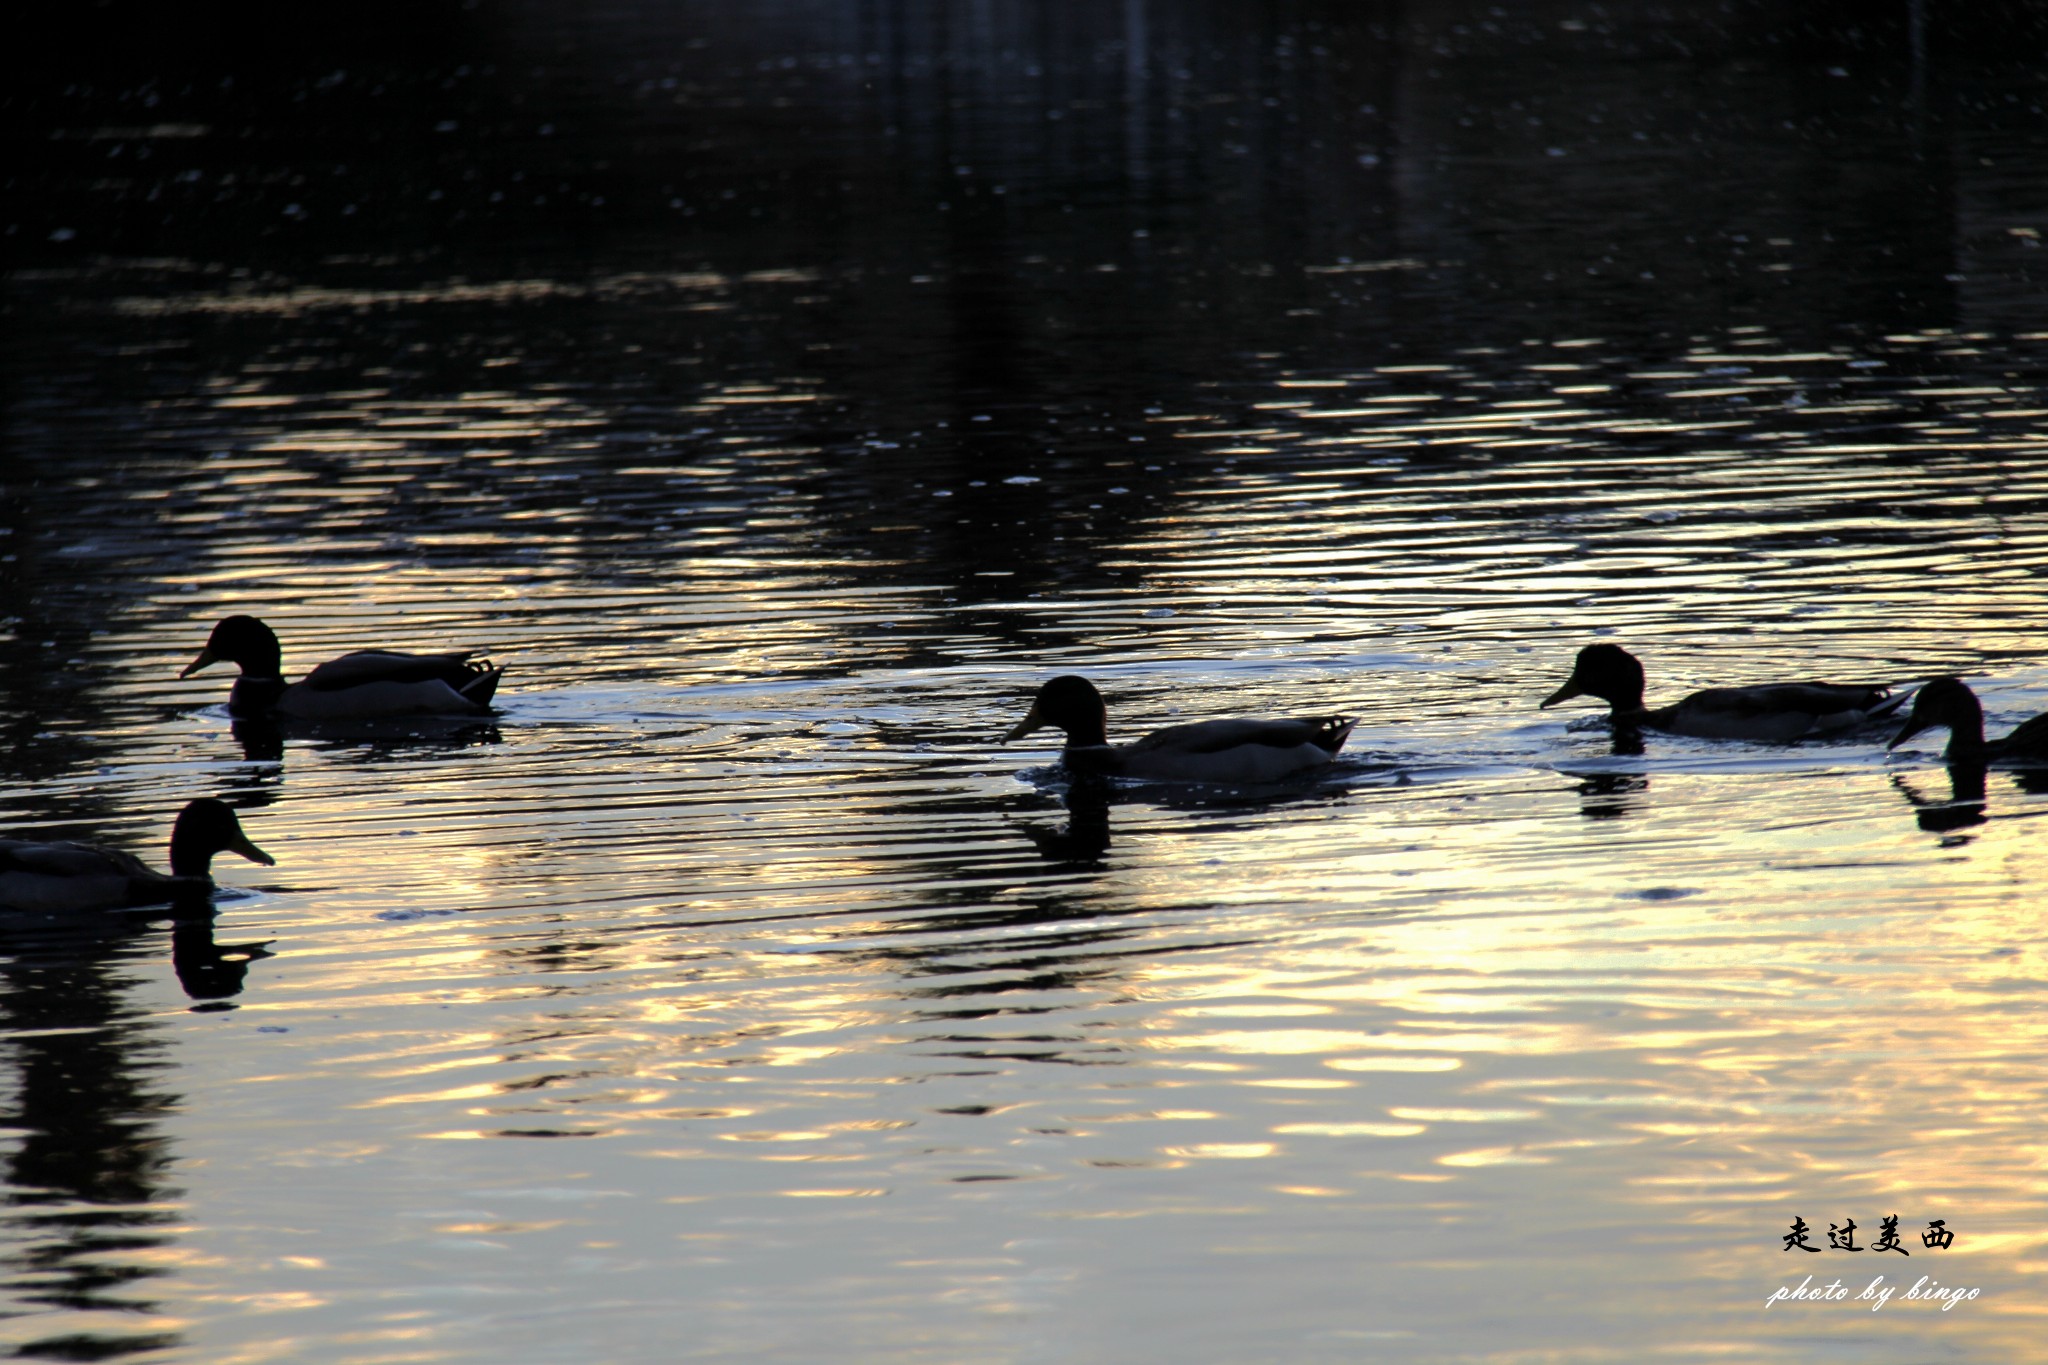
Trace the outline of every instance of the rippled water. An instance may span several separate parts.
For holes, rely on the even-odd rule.
[[[1742,16],[1664,33],[1606,19],[1257,8],[1256,43],[1220,7],[1132,4],[1049,28],[1019,9],[816,5],[507,19],[401,63],[290,67],[248,108],[202,83],[36,89],[26,108],[56,131],[23,232],[36,257],[11,278],[0,823],[160,855],[171,815],[191,796],[227,797],[276,868],[223,859],[213,924],[9,925],[0,946],[1,1333],[27,1358],[192,1361],[1106,1360],[2037,1359],[2043,1271],[2043,774],[1952,787],[1935,733],[1888,755],[1885,729],[1781,747],[1652,736],[1634,753],[1581,708],[1535,709],[1596,637],[1642,654],[1653,700],[1719,681],[1971,677],[1995,734],[2048,707],[2048,321],[2033,271],[2048,198],[2038,77],[1999,73],[1960,31],[1814,30],[1787,52]],[[1212,715],[1345,711],[1363,720],[1328,773],[1270,790],[1133,785],[1105,805],[1069,794],[1045,738],[998,742],[1054,672],[1086,672],[1110,695],[1112,737]],[[176,679],[218,617],[246,609],[278,628],[288,673],[366,645],[485,648],[510,670],[489,722],[259,730],[229,723],[222,670]],[[1778,1287],[1883,1275],[1891,1303],[1765,1303]],[[91,176],[64,149],[119,143],[147,172]],[[1894,1215],[1910,1256],[1825,1249],[1844,1219],[1867,1249]],[[1902,1297],[1920,1275],[1982,1293],[1948,1311]],[[229,140],[254,107],[285,129]],[[1783,1248],[1796,1217],[1823,1251]]]

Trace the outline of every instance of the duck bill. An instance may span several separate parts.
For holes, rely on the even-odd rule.
[[[1588,695],[1575,676],[1539,704],[1539,709],[1545,709],[1575,698]]]
[[[1004,743],[1012,742],[1025,736],[1047,724],[1034,703],[1023,719],[1004,736]]]
[[[220,661],[220,656],[216,654],[210,649],[203,649],[195,659],[178,675],[181,680],[189,677],[215,663]]]
[[[1916,735],[1932,727],[1932,723],[1916,719],[1909,719],[1898,733],[1887,745],[1887,750],[1894,749]]]
[[[256,845],[245,836],[241,836],[227,845],[227,849],[250,861],[266,866],[276,866],[276,861],[273,857]]]

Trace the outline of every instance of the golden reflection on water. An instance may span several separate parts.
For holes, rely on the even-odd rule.
[[[1977,824],[1922,827],[1948,783],[1929,747],[1886,756],[1878,734],[1787,749],[1658,739],[1628,755],[1589,717],[1536,711],[1582,642],[1612,635],[1641,649],[1657,696],[1799,668],[1904,681],[1949,666],[1980,674],[1994,732],[2044,707],[2040,443],[1995,384],[1890,388],[1844,352],[1778,351],[1761,335],[1651,367],[1558,345],[1516,359],[1281,377],[1217,411],[1160,411],[1137,425],[1164,453],[1080,473],[1048,464],[831,470],[801,423],[836,397],[810,380],[707,388],[689,420],[753,424],[687,450],[590,453],[618,421],[581,398],[480,388],[444,405],[237,389],[202,404],[236,454],[172,476],[165,525],[188,542],[145,603],[91,648],[111,673],[110,758],[43,791],[113,791],[136,813],[206,790],[234,796],[277,869],[223,868],[222,938],[269,941],[228,1011],[196,1012],[146,936],[125,985],[183,1097],[152,1120],[177,1153],[184,1223],[123,1263],[164,1267],[165,1325],[224,1359],[473,1356],[449,1304],[596,1292],[621,1302],[687,1302],[734,1337],[802,1306],[842,1322],[874,1293],[1084,1312],[1100,1300],[1182,1304],[1133,1269],[1165,1261],[1209,1306],[1301,1292],[1319,1341],[1460,1331],[1472,1276],[1532,1323],[1597,1280],[1618,1324],[1620,1359],[1681,1338],[1754,1354],[1780,1329],[1749,1312],[1787,1271],[1777,1241],[1791,1220],[1949,1217],[1963,1237],[1939,1276],[1987,1286],[1970,1319],[1887,1321],[1914,1349],[2008,1347],[2041,1300],[2038,892],[2048,873],[2031,833],[2043,794],[1994,772]],[[512,669],[488,734],[285,735],[280,759],[242,754],[221,716],[224,679],[174,680],[212,620],[245,606],[252,576],[269,584],[289,672],[360,646],[487,647]],[[1105,684],[1114,735],[1237,711],[1350,709],[1365,717],[1343,762],[1324,779],[1276,794],[1128,791],[1095,814],[1062,803],[1048,748],[995,742],[1039,679],[1076,668]],[[1048,579],[998,537],[1024,516],[1054,518],[1107,578]],[[299,1323],[289,1345],[254,1346],[248,1306]],[[970,547],[940,563],[900,539],[944,525]],[[939,1285],[904,1268],[903,1248],[960,1276]],[[391,1208],[416,1209],[437,1242],[392,1227]],[[417,501],[381,527],[363,508]],[[280,1264],[319,1283],[277,1289]]]

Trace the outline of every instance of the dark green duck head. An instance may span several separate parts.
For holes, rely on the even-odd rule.
[[[1005,735],[1004,742],[1012,742],[1046,726],[1056,727],[1065,733],[1068,747],[1107,745],[1105,702],[1096,687],[1086,679],[1075,675],[1064,675],[1050,680],[1040,687],[1026,716]]]
[[[237,664],[244,675],[256,678],[281,678],[281,649],[275,633],[262,620],[246,615],[235,615],[223,619],[213,629],[205,646],[197,657],[179,675],[181,680],[218,662],[231,661]]]
[[[275,866],[275,859],[253,843],[245,834],[233,809],[218,799],[202,798],[190,802],[178,816],[171,835],[169,857],[172,875],[182,877],[209,877],[211,860],[218,852],[233,852],[251,861],[267,866]]]
[[[1626,650],[1614,644],[1600,643],[1584,647],[1578,653],[1573,671],[1566,683],[1539,704],[1541,710],[1581,696],[1593,696],[1607,701],[1615,712],[1627,713],[1643,710],[1645,676],[1640,662]]]
[[[1959,677],[1945,676],[1928,681],[1915,695],[1912,709],[1906,723],[1886,747],[1895,748],[1925,730],[1946,727],[1950,732],[1950,753],[1964,753],[1985,748],[1982,707],[1974,693]]]

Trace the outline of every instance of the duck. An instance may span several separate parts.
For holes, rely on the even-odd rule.
[[[503,668],[472,658],[473,652],[418,654],[378,649],[355,651],[318,666],[302,680],[287,685],[282,674],[280,645],[271,627],[251,615],[232,615],[217,623],[201,653],[179,674],[181,681],[223,659],[238,664],[241,670],[229,696],[229,713],[235,717],[278,716],[317,720],[413,715],[488,715]]]
[[[1659,709],[1644,707],[1645,675],[1640,661],[1615,643],[1596,643],[1580,649],[1567,682],[1539,704],[1541,710],[1584,695],[1608,701],[1614,725],[1706,739],[1738,739],[1783,742],[1856,726],[1889,716],[1906,699],[1885,686],[1803,682],[1705,689]]]
[[[1909,718],[1886,748],[1893,749],[1925,730],[1946,727],[1951,735],[1943,757],[1951,764],[1980,765],[1999,760],[2048,761],[2048,713],[2031,717],[2001,739],[1987,740],[1984,735],[1982,706],[1971,688],[1958,677],[1944,676],[1930,680],[1916,692]]]
[[[67,913],[129,908],[210,896],[212,888],[211,861],[216,853],[233,852],[263,866],[275,866],[275,859],[247,838],[233,809],[218,799],[202,798],[188,803],[175,820],[169,846],[170,874],[157,872],[126,851],[91,844],[0,839],[0,909],[47,913]]]
[[[1112,745],[1106,736],[1107,707],[1098,689],[1084,677],[1065,674],[1041,685],[1026,716],[1005,735],[1004,743],[1013,742],[1041,728],[1056,727],[1067,735],[1061,761],[1074,774],[1154,780],[1242,784],[1262,783],[1330,765],[1357,722],[1343,717],[1224,719],[1188,723],[1157,730],[1133,742]]]

